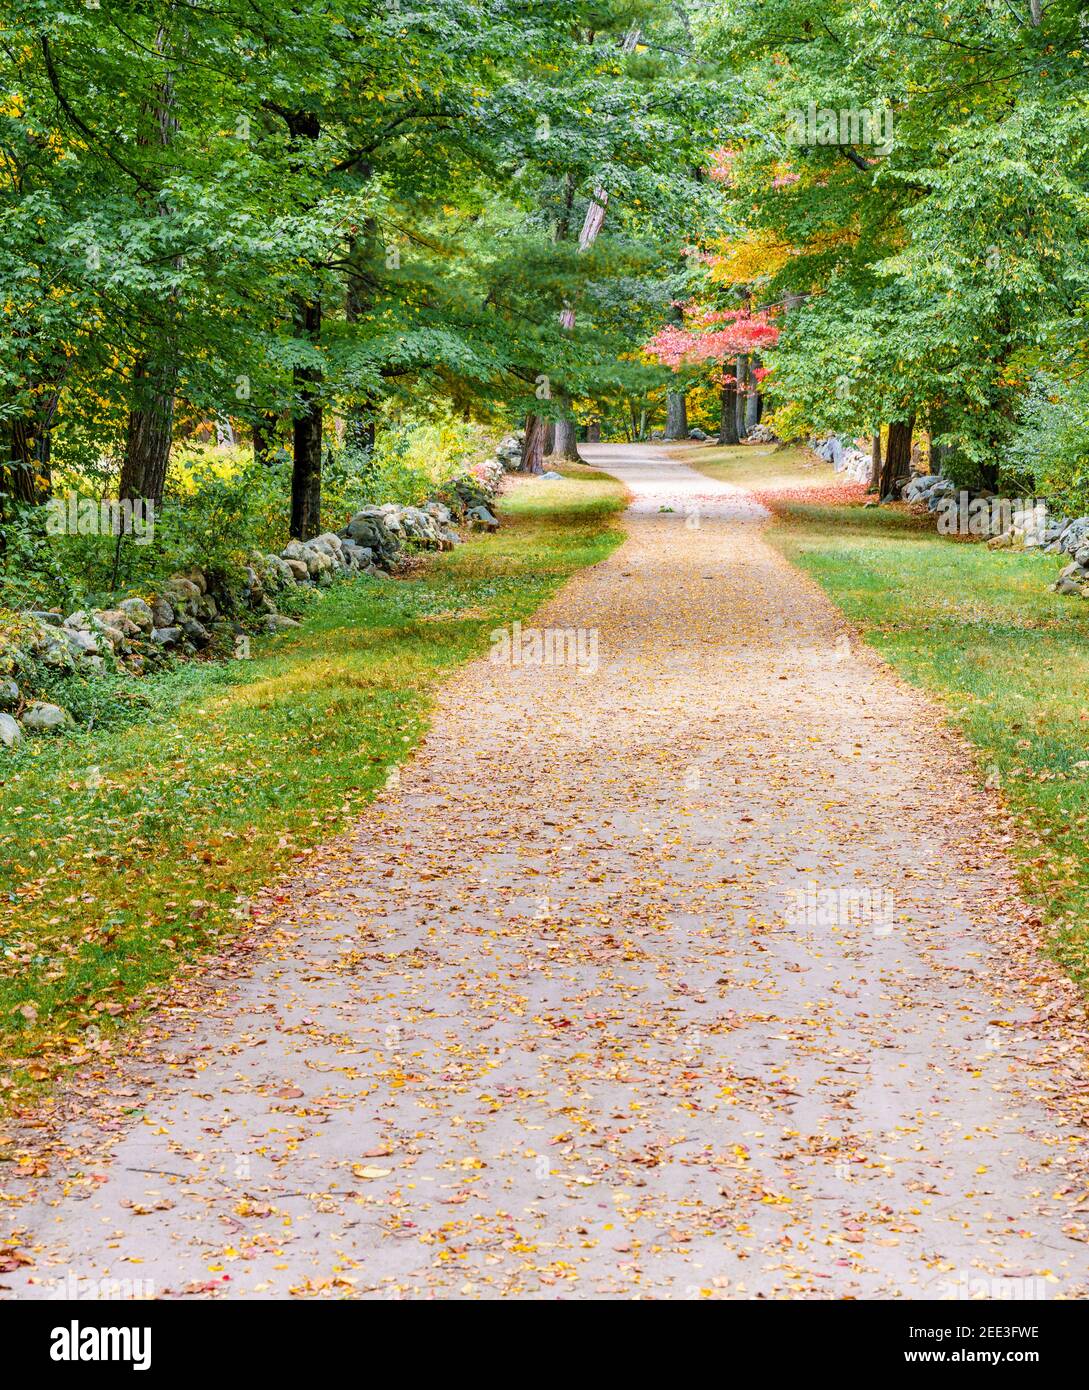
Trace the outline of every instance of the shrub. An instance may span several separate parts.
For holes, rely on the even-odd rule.
[[[797,402],[787,402],[764,415],[762,422],[774,431],[781,441],[792,442],[808,438],[814,431],[811,423],[807,418],[802,405]]]
[[[1041,375],[1035,380],[1021,412],[1020,425],[1013,439],[1003,471],[1020,492],[1046,497],[1052,504],[1073,514],[1089,513],[1089,382],[1082,376],[1064,382],[1052,376]]]

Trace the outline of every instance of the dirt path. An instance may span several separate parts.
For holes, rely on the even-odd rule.
[[[538,628],[585,629],[580,666],[472,664],[445,689],[432,732],[399,781],[295,889],[244,977],[223,983],[210,1019],[175,1022],[158,1044],[166,1060],[134,1059],[108,1128],[89,1118],[68,1140],[100,1158],[74,1162],[65,1194],[51,1187],[5,1219],[32,1233],[34,1265],[0,1278],[13,1296],[49,1293],[51,1280],[147,1280],[163,1295],[220,1289],[227,1295],[513,1296],[1077,1296],[1086,1293],[1089,1231],[1073,1069],[1059,1037],[1071,990],[1034,962],[1001,852],[982,840],[986,814],[963,752],[928,705],[850,643],[835,610],[761,539],[758,507],[648,447],[586,450],[636,493],[627,544],[573,581],[537,619]]]

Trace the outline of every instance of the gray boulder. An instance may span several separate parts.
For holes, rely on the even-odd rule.
[[[197,649],[201,649],[209,645],[211,641],[211,634],[197,618],[188,616],[182,618],[180,625],[186,639]]]
[[[43,733],[56,731],[69,722],[70,716],[60,707],[47,702],[34,701],[22,715],[22,725],[29,731]]]
[[[10,679],[2,679],[0,683],[0,709],[12,709],[18,705],[20,698],[19,688],[15,681]]]
[[[182,575],[173,575],[164,586],[163,596],[170,604],[174,610],[176,618],[182,612],[192,610],[202,595],[202,590],[190,579]]]
[[[1079,517],[1071,521],[1062,534],[1061,547],[1067,553],[1074,554],[1089,541],[1089,517]]]
[[[125,632],[119,628],[103,622],[100,614],[99,622],[102,634],[115,652],[123,651],[128,649],[128,643]]]
[[[384,565],[390,565],[396,557],[400,545],[387,527],[382,513],[375,508],[367,508],[359,511],[350,519],[344,535],[360,546],[369,548],[378,562]]]
[[[103,610],[97,614],[96,622],[103,630],[112,629],[118,631],[126,638],[137,637],[143,629],[119,607],[113,609]]]
[[[71,630],[70,637],[71,645],[82,654],[93,656],[99,654],[99,645],[96,637],[93,632],[80,629]]]
[[[334,533],[322,533],[307,543],[310,547],[322,550],[335,560],[340,556],[342,545],[342,538]]]
[[[274,576],[280,587],[294,585],[296,578],[295,573],[288,561],[276,555],[270,554],[264,557],[266,583],[270,577]]]
[[[331,571],[336,567],[335,562],[327,550],[308,544],[305,548],[305,561],[310,577],[317,579]]]
[[[35,649],[37,655],[44,664],[61,671],[71,671],[75,665],[76,653],[70,640],[71,633],[66,629],[45,626],[41,630]]]
[[[499,525],[498,520],[487,507],[480,505],[469,509],[467,515],[470,521],[474,526],[491,532],[497,530]]]
[[[159,646],[166,647],[175,645],[181,641],[183,636],[182,628],[176,626],[168,626],[153,629],[151,636],[152,642]]]
[[[195,567],[172,577],[170,579],[181,578],[187,580],[193,584],[202,595],[208,593],[208,586],[207,577],[201,569]]]
[[[346,538],[342,543],[342,553],[349,568],[356,569],[361,569],[373,562],[374,554],[370,547],[358,545],[355,541]]]
[[[19,723],[9,714],[5,712],[0,712],[0,745],[10,749],[15,748],[23,741],[23,733]]]
[[[173,608],[165,598],[155,597],[152,602],[150,609],[152,620],[151,627],[145,630],[150,632],[154,628],[169,628],[174,624],[175,616]]]
[[[136,597],[123,600],[116,605],[117,610],[124,614],[138,629],[149,634],[153,626],[158,625],[154,620],[154,610],[144,600]]]

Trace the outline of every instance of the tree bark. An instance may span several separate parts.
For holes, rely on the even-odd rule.
[[[163,495],[172,439],[178,369],[175,359],[168,357],[152,364],[145,358],[138,359],[133,370],[133,403],[128,416],[125,449],[118,491],[119,499],[142,499],[161,503]]]
[[[737,445],[739,441],[737,425],[737,389],[736,380],[722,384],[720,397],[721,403],[721,416],[718,443],[722,445]]]
[[[293,457],[290,536],[304,541],[320,533],[320,502],[323,420],[322,402],[316,388],[320,380],[320,370],[315,367],[296,365],[293,373],[296,392],[296,402],[293,418]],[[316,344],[320,336],[321,324],[321,304],[310,301],[297,306],[297,334]]]
[[[125,449],[118,492],[119,499],[141,498],[161,503],[171,447],[179,368],[173,336],[174,298],[170,296],[166,305],[167,318],[158,352],[142,354],[135,362],[133,370],[133,396],[127,424]],[[143,142],[150,145],[156,142],[165,150],[172,144],[177,130],[176,101],[173,79],[169,74],[158,89],[158,102],[154,115],[156,136]],[[165,29],[159,29],[154,46],[159,54],[166,55],[171,45]],[[160,216],[166,217],[170,209],[161,199],[157,208]],[[175,268],[181,264],[180,259],[174,258]]]
[[[755,369],[759,364],[759,359],[754,353],[750,359],[749,365],[748,384],[749,388],[745,404],[745,432],[746,436],[754,429],[759,422],[761,411],[761,402],[757,379],[755,375]]]
[[[882,500],[890,500],[895,497],[898,485],[910,476],[911,446],[914,424],[914,414],[906,421],[897,421],[889,423],[887,447],[881,474],[879,492]]]
[[[355,325],[362,321],[366,312],[374,303],[377,284],[374,268],[378,230],[377,219],[368,216],[363,223],[361,233],[351,237],[347,254],[347,282],[345,296],[345,319],[348,324]],[[375,448],[377,401],[370,394],[364,399],[349,405],[345,415],[345,439],[349,447],[370,453]],[[355,172],[365,178],[370,178],[370,166],[356,166]]]
[[[748,357],[744,354],[738,354],[736,370],[735,429],[739,442],[746,437],[746,393],[748,381]]]
[[[540,416],[531,413],[526,419],[521,471],[537,474],[543,471],[544,448],[546,429],[546,421]]]
[[[601,432],[600,420],[595,419],[590,421],[587,427],[586,440],[590,443],[600,442]]]
[[[668,441],[683,440],[688,438],[687,406],[685,392],[671,391],[667,393],[667,413],[664,437]]]
[[[555,422],[554,440],[550,456],[560,461],[575,462],[581,462],[577,447],[576,428],[574,420],[563,418]]]
[[[8,488],[15,499],[21,502],[34,503],[39,500],[36,482],[36,472],[32,426],[28,420],[22,419],[11,421],[10,466],[6,471]]]
[[[872,491],[878,488],[880,483],[882,467],[881,432],[879,426],[872,438],[872,455],[871,470],[868,490]]]
[[[32,414],[12,420],[10,430],[10,465],[6,468],[0,463],[0,482],[18,501],[34,504],[44,501],[51,494],[51,459],[52,425],[59,400],[60,386],[56,384],[42,389],[46,391],[44,411],[35,410]]]
[[[293,369],[295,400],[293,411],[293,460],[289,532],[294,539],[305,540],[319,534],[323,429],[323,410],[318,386],[322,378],[319,367],[297,364]],[[295,335],[317,346],[321,333],[322,307],[320,301],[298,299],[294,305]],[[312,111],[296,111],[283,114],[293,145],[318,139],[321,133],[320,121]]]
[[[592,247],[603,224],[609,194],[599,185],[594,191],[585,214],[579,238],[579,251],[584,252]],[[546,443],[545,453],[562,461],[581,462],[578,452],[574,423],[568,419],[557,420]],[[560,314],[561,326],[569,331],[575,326],[575,312],[572,307],[565,307]],[[565,409],[570,409],[570,397],[564,396]],[[561,228],[557,228],[557,236],[559,240]],[[566,235],[565,225],[562,234]]]

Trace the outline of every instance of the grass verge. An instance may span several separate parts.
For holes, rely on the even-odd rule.
[[[339,832],[421,739],[437,686],[446,674],[485,648],[492,628],[530,614],[572,573],[605,557],[623,537],[615,520],[626,499],[619,482],[575,465],[563,482],[517,480],[501,505],[501,531],[429,559],[406,580],[359,579],[330,590],[296,631],[254,642],[251,662],[186,664],[137,683],[139,699],[124,719],[54,739],[36,738],[0,767],[0,1105],[49,1081],[60,1067],[77,1063],[146,1009],[183,961],[223,945],[236,926],[240,898],[290,869],[294,858]]]
[[[905,505],[865,508],[862,487],[845,484],[806,450],[742,446],[734,449],[680,448],[674,455],[713,477],[753,490],[774,514],[766,537],[789,559],[814,578],[876,650],[909,681],[941,699],[951,721],[978,750],[976,774],[998,788],[1019,826],[1013,847],[1025,893],[1050,929],[1054,954],[1084,989],[1089,983],[1089,604],[1050,592],[1049,585],[1068,557],[988,550],[983,543],[939,537],[931,517],[914,515]]]

